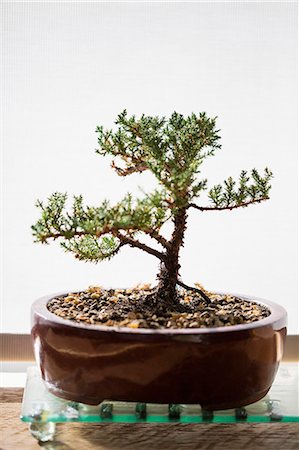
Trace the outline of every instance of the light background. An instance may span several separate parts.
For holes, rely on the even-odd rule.
[[[203,175],[208,177],[211,185],[220,182],[229,175],[237,176],[242,169],[271,167],[275,174],[270,202],[233,212],[191,212],[184,248],[181,254],[182,278],[187,284],[198,280],[208,289],[236,292],[268,298],[284,305],[289,313],[289,332],[298,334],[297,278],[297,2],[159,3],[24,3],[2,3],[3,29],[4,96],[3,195],[2,330],[12,332],[30,332],[30,303],[46,293],[84,288],[93,284],[124,287],[141,282],[154,282],[158,262],[151,256],[127,247],[112,261],[95,265],[79,262],[55,244],[46,247],[32,243],[30,225],[39,217],[34,205],[37,198],[44,199],[55,190],[84,195],[86,203],[95,204],[106,197],[116,202],[127,190],[136,193],[138,184],[150,191],[155,184],[151,176],[144,174],[121,179],[109,168],[109,162],[94,153],[96,143],[95,126],[101,124],[110,127],[118,113],[126,107],[130,113],[168,115],[174,110],[185,114],[202,111],[219,116],[223,149],[205,163]]]

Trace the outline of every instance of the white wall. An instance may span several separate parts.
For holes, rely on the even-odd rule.
[[[297,72],[296,3],[243,3],[79,3],[20,3],[2,3],[4,23],[4,102],[3,247],[3,273],[2,326],[4,331],[29,332],[29,311],[32,300],[48,293],[86,287],[94,283],[109,286],[130,286],[143,281],[155,282],[157,263],[154,257],[126,248],[112,261],[95,265],[79,262],[63,252],[57,244],[46,247],[32,243],[30,225],[39,217],[34,205],[36,198],[44,199],[55,190],[84,195],[87,202],[95,204],[107,196],[114,202],[130,189],[135,192],[138,184],[150,190],[154,184],[149,175],[135,175],[124,180],[117,177],[106,160],[95,154],[96,141],[95,126],[102,123],[109,128],[117,115],[125,106],[130,113],[168,115],[174,110],[184,113],[206,111],[210,116],[219,115],[223,149],[205,164],[205,173],[211,184],[219,182],[230,175],[237,176],[242,169],[263,168],[268,165],[275,173],[271,202],[232,212],[190,213],[190,221],[181,260],[183,278],[188,284],[198,280],[209,289],[230,291],[260,296],[282,303],[289,312],[289,333],[298,333],[297,296],[297,170]]]

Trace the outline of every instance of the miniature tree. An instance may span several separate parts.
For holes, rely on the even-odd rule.
[[[184,241],[188,211],[192,207],[200,211],[220,211],[243,207],[269,199],[271,172],[267,167],[261,176],[255,168],[250,175],[245,171],[241,172],[239,180],[235,181],[230,177],[221,185],[214,186],[207,192],[211,205],[201,206],[194,202],[207,188],[207,179],[198,179],[203,161],[221,147],[219,132],[216,128],[216,118],[208,118],[205,113],[195,114],[186,117],[174,112],[169,119],[142,115],[139,120],[134,116],[128,117],[125,109],[116,120],[117,130],[104,130],[102,126],[97,127],[99,148],[96,153],[104,156],[109,155],[113,158],[112,167],[118,175],[123,177],[148,170],[153,173],[158,182],[158,188],[152,193],[144,194],[143,198],[133,199],[131,194],[125,195],[123,199],[113,206],[106,200],[97,207],[84,206],[82,196],[75,196],[71,212],[66,209],[67,194],[55,193],[51,195],[46,206],[39,200],[36,205],[41,209],[41,217],[32,228],[36,241],[46,243],[50,240],[60,239],[62,247],[80,260],[96,262],[114,257],[124,245],[137,248],[154,256],[160,260],[160,270],[157,276],[158,283],[150,295],[162,304],[175,307],[177,302],[177,286],[196,290],[208,302],[209,298],[202,290],[188,286],[180,279],[179,253]],[[168,220],[173,221],[173,233],[168,241],[161,233],[161,227]],[[160,250],[143,243],[138,236],[142,233],[149,236],[160,245]]]

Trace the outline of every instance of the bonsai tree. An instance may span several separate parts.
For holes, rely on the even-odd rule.
[[[36,241],[43,243],[58,239],[65,250],[74,254],[76,258],[86,261],[97,262],[112,258],[125,246],[136,248],[157,258],[161,264],[157,278],[158,282],[145,299],[153,304],[175,309],[179,307],[178,296],[178,286],[199,292],[205,301],[209,303],[209,296],[201,289],[188,286],[180,279],[179,253],[184,241],[189,208],[203,212],[222,211],[245,207],[268,199],[272,174],[267,167],[262,175],[254,168],[249,175],[244,169],[236,182],[230,177],[221,184],[211,187],[208,191],[209,205],[198,205],[197,200],[207,188],[207,179],[200,177],[203,161],[221,148],[219,132],[216,128],[216,118],[208,118],[206,113],[192,114],[186,117],[175,112],[168,119],[143,115],[138,119],[134,116],[129,117],[125,109],[116,119],[116,130],[105,130],[101,125],[96,129],[99,147],[97,151],[99,155],[112,157],[112,167],[120,177],[124,177],[149,170],[157,178],[157,189],[150,193],[143,193],[143,197],[134,199],[130,193],[113,206],[106,199],[96,207],[84,206],[82,196],[75,196],[71,211],[66,208],[67,194],[57,192],[50,196],[46,205],[38,200],[37,205],[41,211],[41,217],[32,228]],[[161,227],[167,221],[173,221],[173,231],[170,239],[166,239],[161,232]],[[142,234],[151,237],[160,246],[151,246],[143,242],[141,238]]]

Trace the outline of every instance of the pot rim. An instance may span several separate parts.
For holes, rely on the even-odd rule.
[[[264,306],[270,310],[270,316],[251,323],[217,327],[172,329],[156,329],[138,328],[134,329],[127,327],[112,326],[93,324],[85,324],[81,322],[76,322],[69,319],[62,318],[53,313],[48,310],[47,305],[50,300],[56,297],[66,295],[71,291],[64,291],[57,293],[44,296],[36,300],[31,307],[32,315],[37,314],[45,320],[50,322],[54,322],[58,325],[63,325],[67,327],[71,327],[85,330],[118,333],[139,334],[146,334],[151,335],[155,334],[168,335],[194,335],[236,332],[254,329],[262,327],[275,325],[279,329],[286,326],[287,318],[287,312],[284,307],[274,302],[258,297],[234,293],[228,293],[222,291],[215,293],[221,295],[231,295]],[[74,293],[82,292],[84,290],[76,290]]]

